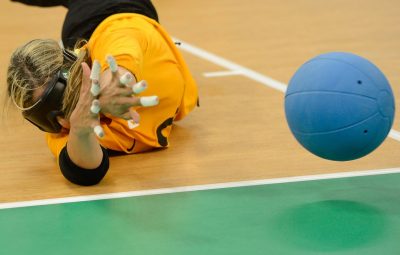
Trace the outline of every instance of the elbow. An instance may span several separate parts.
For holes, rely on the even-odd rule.
[[[103,152],[103,158],[101,164],[95,169],[85,169],[78,166],[73,163],[69,157],[67,151],[66,147],[64,147],[59,156],[59,164],[61,172],[66,179],[72,183],[83,186],[92,186],[97,184],[101,182],[101,181],[105,176],[108,171],[109,167],[109,158],[106,149],[102,148]]]

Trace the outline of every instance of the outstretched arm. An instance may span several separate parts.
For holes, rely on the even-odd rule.
[[[98,114],[91,111],[91,105],[94,98],[91,94],[90,89],[91,85],[90,78],[90,68],[86,63],[82,63],[82,69],[83,69],[81,90],[80,93],[80,97],[76,106],[70,117],[70,129],[67,146],[68,155],[73,162],[79,167],[87,169],[94,169],[98,167],[102,161],[103,155],[101,148],[93,131],[93,128],[99,124],[99,118]]]
[[[90,90],[90,68],[86,63],[82,63],[82,81],[79,100],[69,120],[70,129],[67,144],[60,153],[59,160],[60,169],[66,179],[76,184],[88,186],[97,184],[101,181],[107,172],[109,167],[109,161],[107,153],[105,149],[101,147],[93,131],[93,127],[99,124],[99,116],[91,111],[91,103],[93,100]]]
[[[72,182],[81,185],[93,185],[98,183],[105,175],[109,166],[107,153],[105,149],[101,147],[96,135],[100,137],[103,135],[99,120],[99,112],[112,115],[121,118],[138,123],[139,119],[137,113],[130,107],[137,106],[142,106],[146,107],[158,104],[158,99],[156,96],[146,97],[136,97],[135,95],[141,92],[145,87],[143,82],[136,83],[135,77],[125,69],[117,66],[115,59],[110,56],[109,59],[110,68],[106,70],[100,75],[100,67],[98,61],[94,61],[92,69],[85,63],[82,64],[82,81],[79,100],[69,119],[70,128],[67,145],[62,151],[60,155],[60,168],[65,177]],[[103,84],[100,89],[99,78]],[[95,86],[99,86],[96,92]]]

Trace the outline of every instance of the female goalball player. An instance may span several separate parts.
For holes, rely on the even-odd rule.
[[[56,1],[14,0],[26,4],[46,7],[49,6],[62,5],[68,8],[62,31],[62,39],[65,49],[55,41],[39,39],[31,41],[15,50],[11,57],[7,75],[7,89],[10,100],[21,110],[24,117],[45,132],[49,148],[58,159],[61,171],[67,180],[80,185],[94,185],[101,181],[109,169],[108,150],[130,153],[135,153],[168,146],[168,138],[174,121],[182,119],[195,107],[198,101],[197,87],[181,55],[168,34],[158,22],[158,15],[150,0],[60,0]]]

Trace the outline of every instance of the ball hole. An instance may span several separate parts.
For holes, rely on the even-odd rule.
[[[358,84],[362,84],[362,81],[360,80],[357,81]]]
[[[368,133],[368,130],[364,130],[364,134]]]

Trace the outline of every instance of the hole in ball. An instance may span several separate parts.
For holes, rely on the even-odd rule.
[[[362,81],[360,80],[357,81],[358,84],[362,84]]]
[[[368,130],[364,130],[365,135],[367,132],[368,134]]]

